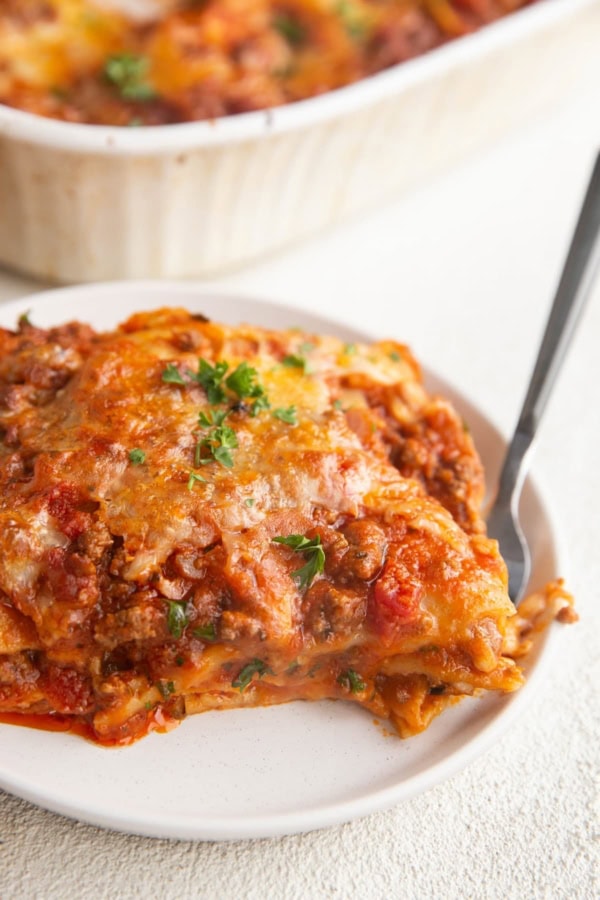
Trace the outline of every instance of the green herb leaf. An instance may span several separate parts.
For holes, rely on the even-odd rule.
[[[286,537],[280,536],[273,538],[273,542],[283,544],[289,547],[295,552],[301,552],[307,561],[303,567],[293,572],[292,576],[297,580],[299,589],[309,588],[317,574],[323,573],[326,559],[320,536],[310,539],[303,535],[294,534]]]
[[[240,398],[261,396],[264,392],[262,387],[257,382],[258,372],[244,361],[238,365],[236,369],[229,375],[225,382],[228,388]]]
[[[207,483],[207,480],[202,476],[196,473],[191,471],[189,474],[187,485],[187,489],[191,491],[197,481],[198,482]]]
[[[260,679],[266,674],[274,674],[272,670],[267,666],[265,662],[257,658],[255,658],[243,667],[236,678],[232,683],[232,687],[239,688],[241,693],[249,684],[256,673]]]
[[[145,452],[138,448],[136,448],[129,451],[128,457],[131,463],[136,466],[143,464],[146,460],[146,456]]]
[[[230,410],[223,410],[213,409],[208,411],[208,413],[201,411],[198,416],[198,420],[200,425],[205,428],[210,428],[213,426],[221,426],[229,414]]]
[[[169,605],[167,620],[168,629],[175,639],[181,638],[184,630],[188,623],[188,617],[186,611],[186,603],[177,601],[168,601],[168,607]]]
[[[224,468],[231,468],[235,465],[230,450],[222,446],[212,448],[212,454],[215,460],[221,464]]]
[[[253,402],[251,410],[251,416],[254,417],[260,412],[266,410],[270,408],[270,403],[266,395],[264,394],[260,396]]]
[[[392,361],[397,362],[401,361],[401,356],[397,351],[394,351],[390,352],[389,356]]]
[[[333,405],[334,409],[341,410],[343,406],[341,399],[337,398],[339,399],[334,400]]]
[[[29,317],[30,315],[30,310],[21,314],[18,318],[18,326],[21,330],[26,327],[31,327],[32,323]]]
[[[367,29],[365,20],[350,0],[339,0],[336,9],[338,15],[342,21],[347,34],[354,40],[359,40],[365,37]]]
[[[247,498],[244,502],[245,506],[248,507],[253,507],[255,504],[255,499],[253,498]]]
[[[163,682],[165,681],[156,681],[156,686],[162,696],[165,700],[169,698],[175,691],[174,681]]]
[[[287,41],[291,45],[295,47],[301,45],[305,39],[306,35],[305,30],[301,23],[290,15],[284,13],[280,13],[273,18],[273,26]]]
[[[162,374],[162,381],[166,383],[172,383],[181,385],[185,385],[185,382],[176,366],[172,363],[168,363]]]
[[[109,83],[116,87],[123,99],[134,101],[148,101],[155,97],[156,93],[152,87],[145,79],[149,65],[149,61],[146,57],[129,53],[122,53],[109,56],[104,65],[104,76]]]
[[[191,376],[205,389],[210,405],[216,405],[226,402],[226,395],[222,385],[223,379],[229,367],[227,362],[223,361],[216,362],[213,367],[205,360],[199,357],[198,364],[198,372]]]
[[[355,355],[357,351],[357,349],[356,344],[352,343],[345,344],[343,352],[347,355]]]
[[[278,419],[281,421],[291,425],[297,425],[296,406],[291,406],[287,408],[278,408],[273,410],[272,415],[273,417]]]
[[[236,432],[231,427],[222,424],[229,411],[212,410],[207,416],[203,411],[199,415],[199,424],[205,428],[212,426],[208,434],[197,442],[195,449],[195,465],[206,465],[214,461],[218,462],[226,468],[231,468],[234,464],[230,450],[239,447]]]
[[[193,636],[201,640],[208,641],[214,641],[216,638],[216,631],[215,627],[213,623],[208,624],[203,626],[198,626],[194,628],[192,632]]]
[[[310,374],[310,365],[308,361],[304,356],[296,354],[288,354],[282,360],[282,364],[289,368],[301,368],[304,374]]]
[[[366,685],[359,674],[354,669],[349,669],[340,674],[337,680],[338,683],[354,694],[359,693],[365,689]]]

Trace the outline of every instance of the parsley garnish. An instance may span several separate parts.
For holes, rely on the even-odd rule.
[[[346,355],[355,355],[357,351],[356,344],[352,343],[349,343],[344,346],[344,351]]]
[[[389,356],[392,361],[397,362],[401,361],[401,355],[396,351],[391,351],[389,355]]]
[[[255,499],[253,498],[247,498],[244,502],[245,506],[248,507],[253,507],[255,504]]]
[[[140,465],[144,463],[146,459],[146,455],[145,452],[138,448],[130,450],[128,455],[130,462],[134,465]]]
[[[295,552],[302,553],[307,561],[305,565],[291,574],[298,582],[300,589],[309,588],[317,574],[324,573],[325,555],[320,536],[310,539],[303,535],[295,534],[286,537],[280,536],[273,538],[273,542],[283,544],[289,547]]]
[[[341,20],[348,35],[354,40],[358,40],[364,37],[366,32],[366,23],[362,18],[360,13],[349,0],[339,0],[336,11]]]
[[[264,392],[263,388],[256,381],[258,375],[257,370],[249,366],[247,362],[242,361],[226,380],[227,387],[241,398],[262,396]]]
[[[198,372],[195,374],[191,372],[189,374],[193,378],[205,389],[209,403],[215,405],[226,402],[226,395],[221,383],[229,367],[228,363],[224,361],[216,362],[213,368],[206,360],[199,358],[198,363]]]
[[[174,681],[163,682],[165,681],[157,681],[156,686],[162,696],[165,700],[169,698],[175,691]]]
[[[206,479],[202,476],[196,473],[191,471],[188,480],[187,485],[187,489],[191,491],[193,488],[196,482],[206,483]]]
[[[287,354],[282,360],[283,365],[290,368],[301,368],[304,374],[310,374],[310,366],[308,361],[305,356],[297,354]]]
[[[30,318],[30,311],[23,312],[18,318],[18,325],[20,329],[27,327],[31,327],[32,324]]]
[[[177,601],[168,601],[169,606],[167,620],[168,629],[175,639],[181,638],[184,630],[188,623],[188,617],[186,611],[186,603]]]
[[[208,624],[203,626],[199,626],[193,629],[192,633],[194,637],[206,641],[214,641],[216,638],[216,631],[215,627],[213,623]]]
[[[340,674],[337,680],[340,685],[341,685],[352,693],[359,693],[365,690],[366,685],[358,673],[351,668]]]
[[[299,46],[304,40],[306,35],[304,27],[296,19],[289,15],[282,13],[275,16],[273,20],[273,26],[288,42],[291,46]]]
[[[278,419],[281,421],[291,425],[297,425],[296,406],[291,406],[287,408],[278,408],[273,410],[272,415],[273,417]]]
[[[270,403],[266,395],[262,394],[253,402],[251,410],[251,416],[254,417],[261,411],[266,410],[270,408]]]
[[[255,658],[243,667],[236,678],[232,683],[232,687],[238,687],[241,693],[249,684],[256,673],[260,679],[266,674],[274,674],[272,670],[267,666],[265,662],[260,659]]]
[[[176,366],[172,363],[168,363],[162,374],[162,381],[168,383],[172,383],[181,385],[185,385],[185,382]]]
[[[337,398],[339,399],[334,400],[333,405],[334,408],[338,410],[342,409],[343,405],[341,399]]]
[[[215,461],[227,468],[233,467],[233,459],[230,450],[238,447],[237,435],[233,429],[223,423],[229,412],[228,410],[211,410],[208,415],[203,412],[199,413],[199,423],[201,427],[210,429],[207,435],[197,442],[195,450],[195,465],[205,465]]]
[[[145,78],[150,63],[146,57],[129,53],[122,53],[109,56],[104,65],[104,75],[107,81],[116,87],[123,99],[133,101],[147,101],[153,99],[157,94]]]

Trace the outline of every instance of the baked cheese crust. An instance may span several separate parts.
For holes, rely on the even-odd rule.
[[[205,119],[272,107],[321,94],[343,86],[414,57],[518,9],[533,0],[203,0],[42,0],[2,0],[0,7],[0,102],[45,116],[69,121],[116,125],[153,125]],[[134,14],[150,12],[141,19]]]
[[[347,345],[333,337],[213,323],[178,308],[135,315],[113,333],[98,333],[78,322],[43,331],[24,318],[16,332],[0,330],[0,713],[33,716],[41,723],[68,723],[104,745],[126,743],[198,711],[326,698],[353,701],[392,723],[403,737],[417,732],[455,698],[485,690],[513,691],[523,682],[515,661],[524,625],[507,596],[505,567],[495,543],[486,537],[479,510],[483,489],[482,469],[467,428],[448,402],[425,392],[417,363],[405,346],[393,342]],[[568,605],[559,589],[553,590],[553,615]],[[548,610],[544,599],[535,614]]]

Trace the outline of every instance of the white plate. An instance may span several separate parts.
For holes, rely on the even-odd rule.
[[[188,719],[170,734],[153,734],[127,749],[104,749],[73,735],[0,725],[0,787],[48,809],[103,827],[158,837],[213,840],[277,836],[336,824],[398,803],[449,777],[493,744],[529,700],[548,663],[552,631],[548,631],[528,661],[529,683],[517,694],[464,701],[438,718],[424,734],[406,741],[385,734],[363,710],[341,703],[296,703],[270,708],[208,713]],[[49,325],[77,317],[100,327],[111,327],[134,311],[165,305],[184,305],[218,320],[281,327],[296,325],[317,332],[334,333],[347,340],[362,340],[366,336],[334,322],[301,311],[247,299],[202,295],[194,286],[160,282],[80,287],[38,294],[0,307],[0,324],[11,328],[20,314],[29,310],[36,324]],[[532,583],[540,584],[563,572],[553,525],[536,489],[528,482],[523,497],[524,525],[533,550]],[[489,420],[447,384],[429,375],[428,384],[451,398],[468,422],[490,476],[494,480],[505,443]]]

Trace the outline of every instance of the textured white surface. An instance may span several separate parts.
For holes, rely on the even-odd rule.
[[[598,549],[600,407],[600,290],[597,286],[545,419],[532,465],[564,531],[571,558],[569,583],[576,595],[582,622],[564,633],[564,654],[527,713],[492,751],[449,782],[390,811],[326,831],[275,840],[218,844],[155,841],[105,832],[63,819],[6,795],[0,795],[0,897],[5,898],[229,898],[409,898],[593,900],[599,892],[597,771],[600,746],[597,655],[600,620],[600,556]],[[506,433],[512,427],[595,150],[600,145],[599,90],[589,86],[569,104],[446,177],[366,218],[265,264],[216,283],[219,289],[277,298],[396,335],[488,411]],[[7,274],[0,277],[0,300],[30,292],[32,285]]]

